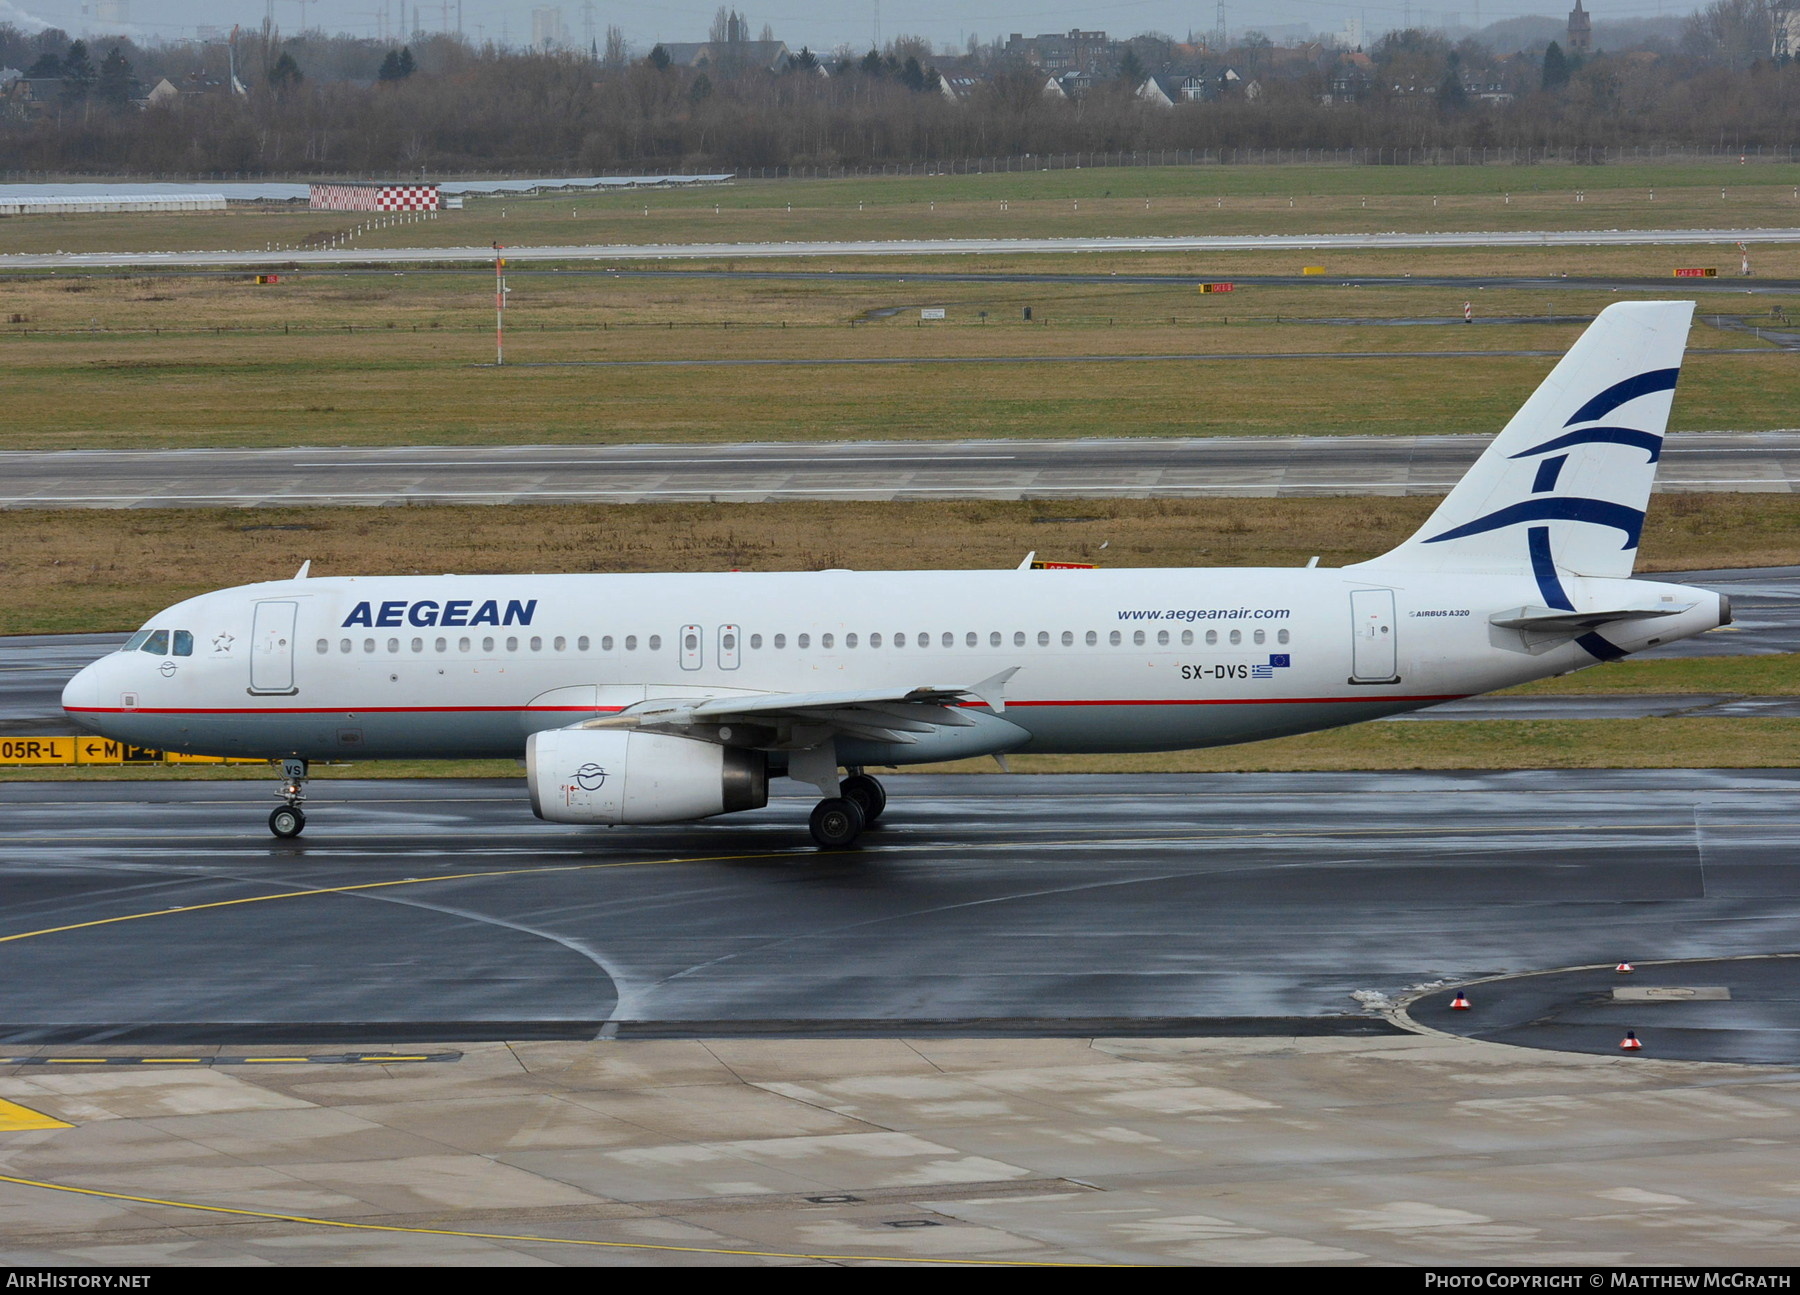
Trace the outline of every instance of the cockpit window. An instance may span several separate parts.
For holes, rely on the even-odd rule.
[[[119,650],[123,652],[129,652],[139,650],[150,636],[151,630],[140,630],[130,637]]]
[[[191,656],[193,651],[193,636],[191,632],[183,630],[178,630],[173,632],[173,655],[183,657]]]
[[[141,651],[157,655],[168,655],[169,632],[165,630],[158,630],[151,633],[141,647]]]

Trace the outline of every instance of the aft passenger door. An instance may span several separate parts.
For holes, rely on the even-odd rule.
[[[255,604],[252,635],[249,691],[253,694],[290,695],[296,693],[293,645],[298,603],[290,601],[261,601]]]
[[[1388,589],[1361,589],[1351,591],[1350,598],[1353,628],[1353,657],[1350,684],[1374,684],[1398,682],[1394,593]]]

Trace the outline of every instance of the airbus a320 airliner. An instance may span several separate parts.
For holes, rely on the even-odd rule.
[[[178,603],[66,685],[64,708],[88,729],[144,748],[279,760],[285,777],[269,827],[280,838],[299,834],[309,760],[524,756],[532,810],[557,823],[654,825],[763,807],[771,778],[785,776],[819,789],[810,832],[822,847],[848,846],[884,810],[885,792],[865,769],[1016,752],[1145,752],[1244,742],[1362,722],[1581,668],[1728,624],[1728,601],[1710,590],[1630,579],[1694,306],[1671,302],[1616,304],[1603,311],[1417,533],[1385,555],[1343,568],[945,571],[306,578],[229,588]]]

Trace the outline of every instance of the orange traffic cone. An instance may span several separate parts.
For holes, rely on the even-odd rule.
[[[1642,1044],[1636,1035],[1634,1031],[1628,1031],[1625,1037],[1620,1044],[1621,1049],[1629,1051],[1634,1050],[1641,1050]]]
[[[1468,999],[1460,990],[1455,996],[1450,1006],[1452,1010],[1471,1010],[1471,1005]]]
[[[1616,965],[1615,971],[1622,974],[1634,972],[1634,968],[1632,964],[1628,962],[1622,961]]]

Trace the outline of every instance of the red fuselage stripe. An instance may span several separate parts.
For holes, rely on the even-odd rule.
[[[457,706],[365,707],[350,705],[334,707],[186,708],[64,707],[69,713],[163,715],[456,714],[483,713],[620,713],[624,707],[548,706]],[[1463,699],[1467,694],[1422,695],[1386,695],[1373,696],[1276,698],[1201,699],[1029,700],[1007,701],[1007,708],[1050,707],[1269,705],[1382,703],[1389,702],[1436,702]],[[960,706],[985,708],[987,703],[965,702]]]

